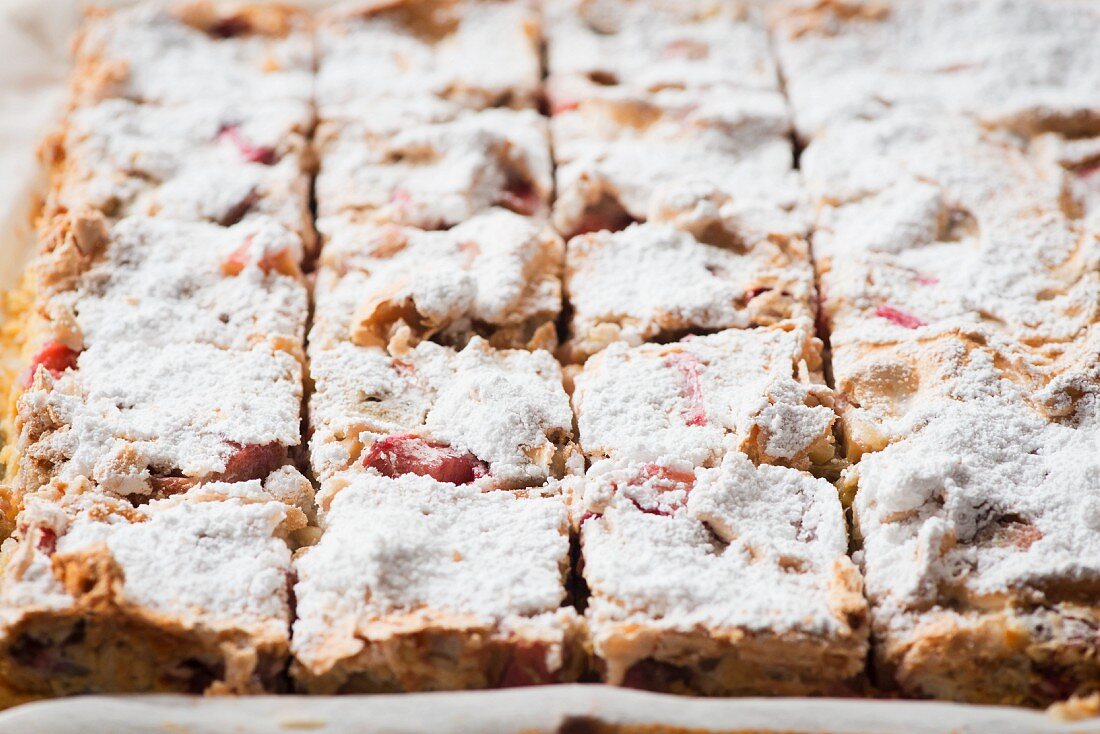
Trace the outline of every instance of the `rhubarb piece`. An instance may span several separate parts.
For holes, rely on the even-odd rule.
[[[218,134],[219,140],[224,140],[236,148],[243,160],[252,163],[258,163],[270,166],[278,161],[277,153],[273,147],[254,144],[244,137],[238,124],[232,123],[223,125]]]
[[[408,473],[461,484],[472,483],[481,488],[531,488],[574,471],[578,460],[572,444],[572,413],[563,387],[561,367],[547,351],[497,350],[476,336],[460,351],[425,341],[395,357],[379,349],[345,343],[311,351],[311,375],[315,386],[310,405],[311,430],[310,453],[313,472],[323,482],[337,474],[379,473],[392,478]]]
[[[300,690],[322,694],[471,689],[575,681],[582,665],[579,618],[566,601],[566,576],[569,566],[569,522],[561,497],[521,497],[509,492],[484,492],[409,474],[393,479],[363,473],[335,491],[320,521],[324,531],[318,543],[295,558],[297,615],[294,625],[292,674]]]
[[[756,462],[820,469],[833,459],[831,392],[820,381],[818,346],[806,330],[759,329],[731,330],[663,345],[647,345],[631,348],[617,342],[590,359],[576,378],[573,398],[581,447],[591,462],[604,458],[650,463],[671,457],[698,466],[711,466],[729,451],[742,451]]]
[[[305,521],[299,512],[262,495],[258,481],[243,491],[230,490],[229,485],[209,485],[182,496],[138,506],[92,493],[61,499],[32,496],[23,512],[15,536],[3,546],[3,572],[0,584],[0,676],[9,695],[24,698],[92,693],[161,692],[245,694],[279,691],[289,645],[291,556],[285,535]]]
[[[594,515],[580,525],[584,577],[590,591],[586,614],[601,679],[609,683],[671,692],[710,695],[837,695],[858,690],[868,646],[867,609],[859,573],[847,555],[846,521],[834,486],[787,467],[755,466],[745,457],[733,451],[716,468],[691,470],[690,465],[644,465],[599,461],[586,475],[582,507]]]
[[[499,347],[555,347],[557,336],[553,322],[561,307],[560,274],[563,246],[559,237],[546,225],[495,207],[445,231],[426,231],[409,227],[357,225],[330,218],[318,222],[327,239],[315,287],[316,304],[311,344],[326,345],[349,340],[364,346],[385,346],[393,342],[413,344],[428,339],[460,347],[477,333]]]
[[[875,315],[885,319],[903,328],[910,329],[916,329],[928,325],[918,317],[887,305],[876,307]]]
[[[23,381],[23,387],[28,388],[33,384],[35,376],[40,368],[43,369],[56,379],[66,370],[76,369],[79,352],[61,343],[54,341],[49,341],[32,357],[31,362],[26,371],[26,375]]]

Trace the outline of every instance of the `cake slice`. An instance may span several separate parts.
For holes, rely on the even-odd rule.
[[[665,464],[598,461],[586,474],[580,530],[584,578],[590,591],[586,616],[601,678],[608,683],[668,692],[709,695],[851,695],[859,689],[868,647],[867,606],[859,573],[847,554],[848,541],[843,513],[835,488],[823,479],[779,466],[754,466],[745,455],[731,451],[714,468],[694,468],[680,461]]]
[[[289,649],[291,559],[286,534],[305,523],[301,513],[264,493],[258,481],[238,485],[208,484],[179,496],[138,506],[93,492],[63,497],[31,496],[20,516],[15,535],[3,544],[0,578],[0,677],[10,700],[90,693],[263,693],[284,690],[282,675]]]
[[[725,94],[736,89],[779,89],[778,77],[766,30],[747,3],[737,0],[567,0],[547,4],[548,90],[554,112],[586,99],[620,91],[643,97],[669,89],[687,90],[700,98],[710,93]]]
[[[314,289],[316,305],[310,343],[320,347],[348,341],[363,346],[411,344],[428,339],[462,347],[473,335],[483,336],[495,347],[555,347],[557,338],[554,321],[561,309],[561,267],[564,247],[558,235],[543,221],[521,216],[502,208],[492,208],[444,231],[429,231],[396,225],[355,225],[335,216],[318,222],[327,240]]]
[[[496,350],[476,336],[460,351],[427,341],[395,355],[375,347],[362,347],[347,343],[328,349],[311,349],[311,376],[316,388],[310,400],[310,453],[313,472],[322,482],[340,472],[379,475],[394,478],[409,474],[431,477],[459,485],[472,484],[484,488],[531,488],[576,471],[579,460],[572,443],[573,418],[562,382],[561,367],[548,351]]]
[[[1000,396],[946,402],[908,437],[862,459],[852,471],[858,487],[853,506],[872,617],[878,683],[909,695],[981,703],[1047,705],[1076,693],[1092,694],[1100,683],[1094,632],[1100,621],[1095,601],[1099,577],[1095,501],[1100,485],[1100,440],[1095,383],[1074,414],[1056,423],[1034,412],[1021,400]]]
[[[449,122],[413,124],[392,130],[380,122],[321,123],[317,143],[322,166],[315,184],[319,216],[342,215],[354,221],[401,224],[426,229],[446,229],[492,207],[502,206],[523,215],[547,215],[552,186],[548,137],[544,119],[534,111],[501,109],[467,113]]]
[[[24,496],[45,486],[75,493],[89,487],[122,496],[153,497],[175,494],[203,481],[237,482],[263,478],[286,463],[289,450],[298,444],[302,382],[300,362],[288,353],[260,346],[247,350],[225,350],[203,343],[145,344],[137,341],[109,341],[93,344],[79,353],[58,354],[48,349],[36,356],[28,384],[17,400],[13,452],[9,457],[11,484],[6,493],[12,510],[19,510]]]
[[[741,451],[756,463],[778,464],[824,472],[834,463],[832,394],[820,379],[820,345],[807,329],[795,327],[790,330],[778,328],[735,329],[667,344],[648,344],[632,348],[617,342],[588,360],[576,378],[573,399],[581,448],[590,462],[606,459],[643,464],[685,460],[691,466],[714,467],[727,452]]]
[[[703,334],[724,329],[774,325],[792,320],[809,325],[813,319],[814,276],[805,239],[776,233],[761,233],[734,221],[718,229],[696,228],[703,240],[671,224],[652,222],[632,225],[619,232],[597,232],[572,238],[567,249],[565,288],[572,308],[567,348],[570,359],[579,362],[613,342],[622,341],[634,346],[647,341],[667,342],[689,334]]]
[[[76,67],[73,76],[73,103],[84,107],[112,97],[147,103],[173,105],[201,100],[233,100],[240,103],[279,100],[309,101],[312,95],[314,51],[310,17],[303,10],[284,5],[252,3],[216,3],[205,0],[156,0],[124,9],[91,11],[75,45]]]
[[[320,60],[316,84],[318,103],[327,120],[337,117],[371,118],[379,108],[415,115],[426,108],[444,116],[457,114],[461,110],[494,107],[532,108],[538,100],[541,72],[539,55],[540,21],[536,5],[526,0],[458,0],[450,3],[433,0],[401,0],[370,3],[361,0],[343,3],[321,14],[316,27]]]
[[[486,492],[437,481],[428,476],[403,476],[393,479],[363,473],[330,495],[321,523],[324,532],[319,542],[295,558],[297,615],[293,630],[293,677],[302,691],[321,694],[445,690],[541,684],[576,680],[584,664],[580,649],[580,619],[567,601],[566,587],[569,565],[569,521],[560,496],[522,497],[507,491]]]
[[[226,226],[258,217],[272,218],[312,241],[306,144],[312,125],[312,112],[306,101],[292,100],[247,103],[221,100],[201,100],[170,107],[138,104],[125,99],[111,99],[89,107],[75,109],[44,148],[53,179],[47,209],[65,211],[76,217],[93,211],[115,219],[138,214],[187,221],[207,221]]]
[[[80,240],[82,222],[59,216],[43,231],[44,252],[31,267],[37,281],[36,295],[39,323],[35,323],[36,341],[60,343],[76,352],[95,344],[137,341],[147,346],[193,342],[243,350],[261,344],[301,357],[308,303],[299,263],[303,255],[301,238],[270,219],[256,219],[224,228],[213,224],[144,217],[125,218],[113,225],[91,246]]]

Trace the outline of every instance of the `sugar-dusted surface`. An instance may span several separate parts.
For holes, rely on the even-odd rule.
[[[819,344],[804,327],[790,329],[768,328],[724,331],[710,336],[688,338],[672,344],[632,347],[617,342],[589,360],[575,379],[574,403],[581,447],[590,460],[605,458],[643,463],[683,459],[696,466],[713,466],[728,451],[745,451],[755,462],[788,464],[805,468],[824,451],[831,456],[831,428],[834,418],[830,390],[813,377],[819,366]]]
[[[383,345],[406,331],[412,341],[434,337],[459,345],[478,332],[502,346],[522,346],[540,334],[552,344],[555,338],[553,323],[561,307],[561,268],[563,248],[560,238],[544,223],[497,207],[472,217],[446,231],[429,231],[393,225],[356,225],[336,217],[319,220],[318,225],[327,240],[315,289],[316,306],[310,343],[317,347],[348,340],[361,345]]]
[[[49,204],[75,212],[93,208],[111,217],[152,214],[160,218],[215,222],[224,225],[259,216],[271,217],[302,233],[310,229],[308,208],[309,182],[302,158],[313,115],[306,100],[241,102],[205,98],[169,107],[139,104],[118,98],[72,111],[49,152],[54,156],[54,187]]]
[[[779,218],[799,208],[802,194],[794,168],[786,107],[779,93],[756,91],[696,98],[679,91],[669,90],[648,98],[617,97],[589,100],[551,117],[556,169],[557,197],[554,204],[554,222],[560,231],[567,234],[613,227],[614,223],[599,220],[609,206],[634,221],[660,217],[663,211],[681,206],[680,199],[691,198],[701,188],[710,188],[735,201],[739,209],[762,209]]]
[[[971,113],[986,123],[1008,126],[1027,133],[1045,129],[1073,131],[1096,130],[1100,122],[1100,52],[1093,41],[1100,11],[1095,4],[1073,0],[1034,2],[1027,0],[867,0],[832,3],[792,0],[773,7],[778,53],[800,133],[808,137],[835,122],[873,116],[910,104],[930,105],[938,111]]]
[[[576,237],[569,242],[566,263],[566,289],[572,309],[569,346],[573,358],[580,360],[618,339],[634,346],[657,337],[775,324],[787,320],[812,321],[813,273],[805,240],[776,234],[768,238],[732,225],[729,241],[712,244],[699,241],[688,232],[665,223],[641,223],[619,232],[600,232]]]
[[[200,343],[152,344],[108,341],[91,345],[79,355],[77,367],[54,378],[45,369],[38,370],[31,386],[19,397],[17,421],[20,470],[15,482],[26,491],[45,483],[78,486],[86,480],[118,494],[147,494],[155,476],[197,478],[215,476],[237,468],[229,462],[244,449],[261,447],[274,453],[300,443],[299,416],[302,388],[300,363],[289,354],[260,347],[244,351],[228,351]]]
[[[650,655],[661,656],[661,633],[701,633],[737,644],[738,633],[782,640],[787,634],[830,640],[848,648],[856,668],[845,673],[850,677],[861,668],[867,633],[861,621],[866,612],[855,569],[847,555],[848,542],[842,510],[835,488],[826,481],[786,467],[756,466],[739,453],[730,453],[715,468],[693,470],[689,464],[663,466],[597,462],[586,475],[583,504],[586,514],[581,527],[585,579],[591,591],[587,614],[597,655],[606,660],[610,682],[618,683],[633,664]],[[639,628],[657,639],[627,645]]]
[[[428,341],[395,356],[381,349],[344,344],[311,352],[315,390],[309,407],[313,434],[310,444],[312,468],[321,479],[354,465],[359,472],[370,471],[361,465],[375,442],[388,437],[400,439],[413,437],[464,455],[469,454],[487,466],[487,476],[479,480],[480,485],[520,487],[541,485],[554,473],[560,473],[570,447],[573,417],[563,388],[561,367],[547,351],[495,350],[477,336],[460,352]]]
[[[370,117],[378,107],[410,113],[427,105],[454,115],[461,109],[501,106],[532,107],[538,98],[541,72],[539,58],[540,27],[535,4],[527,1],[463,0],[445,3],[405,0],[383,3],[352,0],[325,12],[318,23],[319,70],[317,78],[317,100],[326,118],[349,116]]]
[[[278,99],[308,100],[312,95],[314,52],[309,19],[302,11],[279,5],[229,5],[219,9],[215,4],[198,1],[173,2],[156,0],[123,10],[93,12],[76,45],[77,69],[74,78],[74,95],[76,102],[89,103],[112,97],[162,104],[186,103],[201,99],[267,101]]]
[[[293,648],[300,674],[320,676],[342,666],[354,674],[358,654],[370,663],[370,648],[391,638],[442,631],[469,630],[483,636],[556,641],[545,653],[549,671],[561,666],[561,637],[576,616],[571,608],[563,608],[569,552],[568,523],[565,508],[559,497],[521,497],[509,492],[489,492],[439,483],[427,477],[407,476],[394,480],[363,474],[336,493],[321,521],[325,531],[319,543],[300,555],[294,564],[299,578],[295,588],[298,617],[294,624]],[[416,663],[399,659],[390,661],[391,672],[399,681]],[[454,665],[441,650],[440,669]],[[426,648],[415,652],[417,658],[431,654]]]
[[[135,217],[123,219],[110,228],[100,254],[41,306],[56,340],[80,346],[136,341],[149,346],[201,342],[224,348],[246,349],[259,343],[300,355],[308,307],[306,290],[296,271],[303,252],[300,238],[274,221],[260,218],[225,228],[206,223],[178,222],[162,218]],[[64,254],[45,255],[37,266],[46,280],[52,280],[50,272],[67,268]]]
[[[778,90],[778,79],[766,32],[747,4],[738,0],[568,0],[546,4],[548,47],[549,92],[552,106],[560,108],[594,96],[621,91],[645,96],[668,88],[685,89],[696,94],[723,93],[742,88]]]
[[[346,121],[330,125],[323,123],[319,133],[321,169],[315,182],[319,216],[341,215],[374,223],[392,222],[429,229],[449,227],[500,204],[524,214],[546,214],[552,187],[548,134],[545,119],[532,110],[493,109],[480,112],[467,112],[450,121],[402,125],[394,129],[378,121]]]

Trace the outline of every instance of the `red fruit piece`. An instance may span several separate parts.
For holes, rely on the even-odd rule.
[[[653,464],[647,464],[643,466],[639,479],[645,481],[656,478],[662,481],[673,484],[685,485],[689,488],[694,485],[695,474],[691,471],[677,469],[661,465]]]
[[[580,103],[577,99],[570,97],[552,95],[549,100],[549,109],[551,116],[578,109]]]
[[[749,290],[745,294],[745,301],[748,302],[752,300],[766,292],[773,290],[771,287],[758,287]]]
[[[33,357],[25,375],[23,382],[24,387],[30,386],[39,367],[45,368],[53,377],[57,378],[66,370],[76,368],[79,352],[70,348],[59,342],[51,341],[46,343],[38,353]]]
[[[923,320],[911,314],[901,311],[890,306],[880,306],[875,310],[875,315],[890,321],[895,324],[908,329],[915,329],[928,325]]]
[[[277,160],[276,151],[270,147],[254,145],[243,136],[237,124],[224,124],[220,129],[218,135],[219,140],[229,143],[236,147],[243,159],[248,162],[259,163],[266,165],[273,165]]]
[[[265,252],[261,257],[257,265],[265,274],[274,270],[285,275],[292,275],[296,269],[289,249],[283,249],[275,252]],[[222,263],[222,271],[229,276],[235,276],[240,274],[248,264],[252,240],[252,236],[248,235],[242,244],[231,253]]]
[[[461,453],[444,444],[432,443],[413,435],[391,435],[374,442],[362,461],[365,467],[374,469],[384,476],[392,478],[407,474],[430,477],[440,482],[452,483],[458,485],[469,484],[480,478],[488,475],[488,466],[471,453]]]
[[[282,465],[286,457],[286,448],[278,443],[241,445],[230,443],[235,450],[226,461],[226,466],[224,471],[212,478],[217,481],[230,482],[239,482],[263,478]]]
[[[38,538],[35,544],[36,549],[48,556],[52,556],[56,549],[57,535],[53,529],[46,527],[38,527],[39,533]]]
[[[925,275],[921,274],[917,274],[915,277],[917,283],[923,286],[929,286],[938,284],[940,281],[938,277]]]
[[[555,676],[548,670],[546,662],[547,650],[544,644],[529,642],[517,642],[513,649],[511,658],[505,667],[500,680],[500,688],[546,684],[555,682]]]
[[[682,414],[686,424],[690,426],[701,426],[706,424],[706,415],[700,379],[701,369],[701,363],[696,355],[687,351],[678,351],[670,354],[666,357],[664,363],[666,367],[678,369],[686,383],[682,394],[688,399],[688,405],[684,410]]]
[[[509,182],[501,195],[499,204],[515,213],[527,216],[535,214],[542,207],[542,202],[537,192],[529,181],[517,179]]]

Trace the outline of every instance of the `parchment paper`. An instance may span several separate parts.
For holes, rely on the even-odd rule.
[[[1062,723],[1040,712],[1003,708],[900,701],[786,699],[691,699],[591,685],[570,685],[501,691],[374,696],[310,697],[199,698],[182,696],[111,696],[85,697],[28,704],[0,713],[0,734],[144,734],[160,732],[265,734],[308,731],[335,732],[553,732],[572,722],[579,732],[585,716],[616,723],[659,724],[704,730],[863,734],[1100,734],[1100,720]],[[63,109],[69,66],[69,42],[79,22],[81,4],[74,0],[0,0],[0,288],[12,287],[33,247],[33,235],[28,221],[43,183],[35,155],[36,145]],[[308,0],[300,5],[322,5]]]

